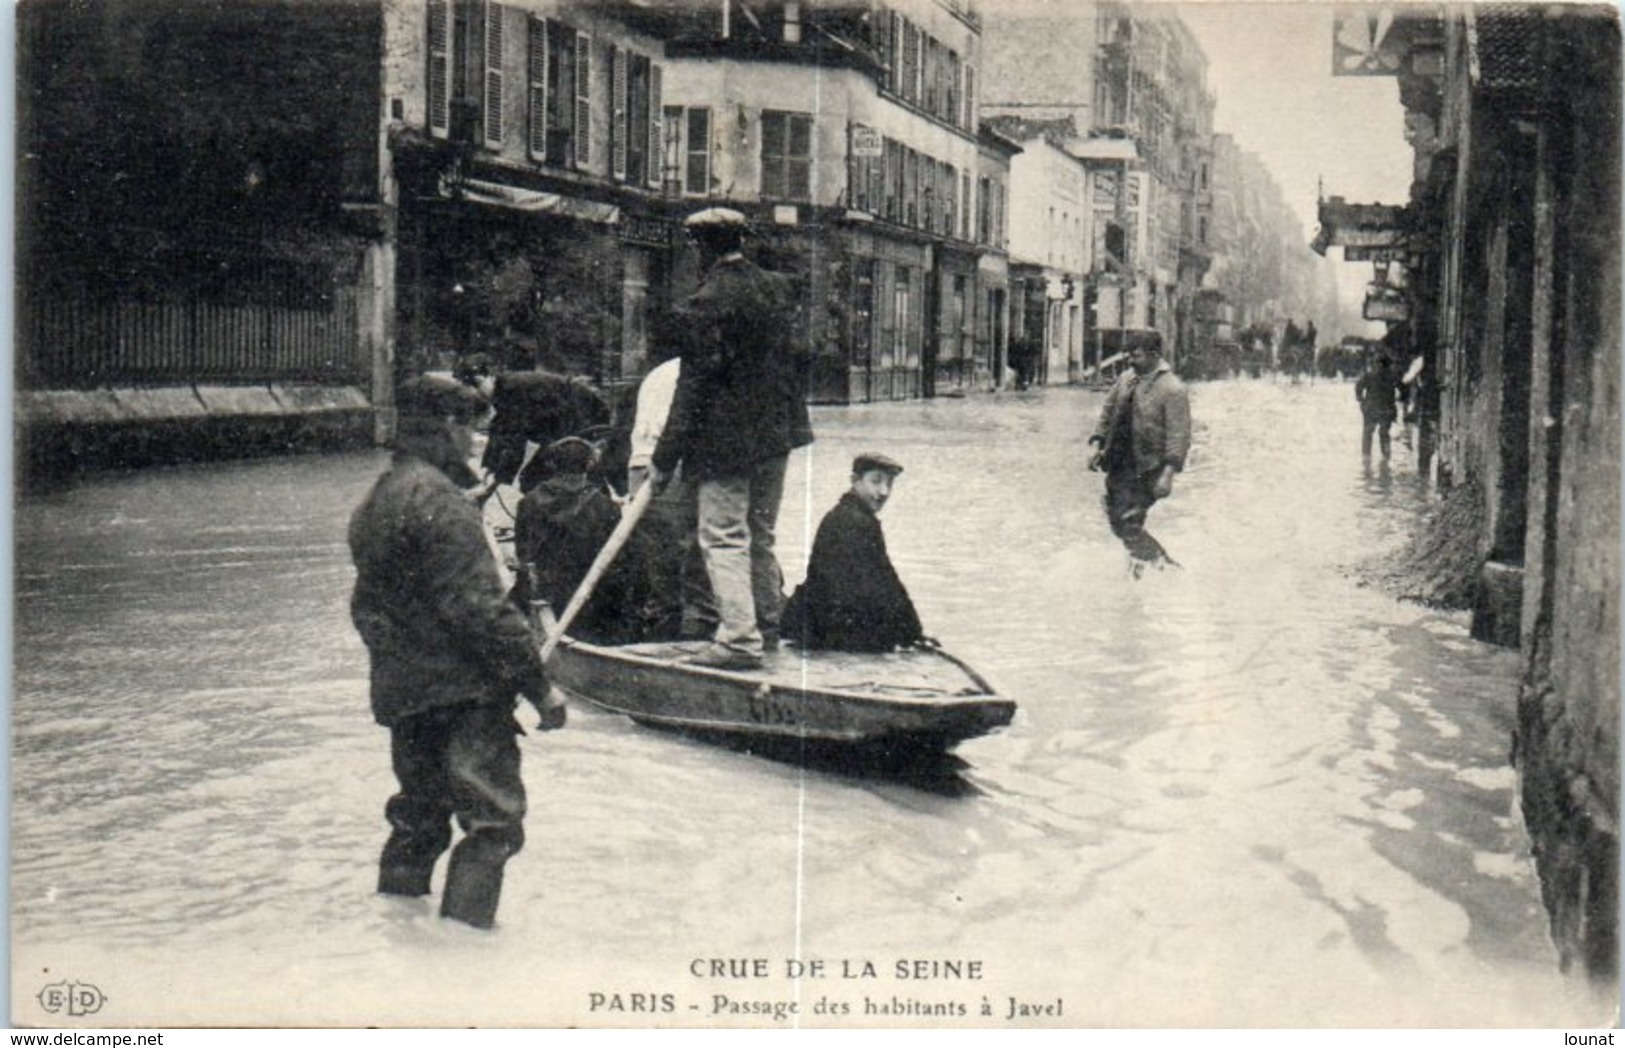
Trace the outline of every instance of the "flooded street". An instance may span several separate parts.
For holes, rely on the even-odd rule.
[[[1011,728],[960,746],[956,762],[916,781],[800,768],[637,727],[622,718],[574,709],[568,731],[523,739],[530,841],[512,863],[494,936],[442,925],[427,906],[372,894],[390,776],[387,737],[367,714],[365,654],[348,620],[347,518],[385,462],[383,453],[261,461],[102,478],[18,504],[12,769],[13,1022],[45,1023],[33,996],[57,978],[93,983],[108,1000],[86,1023],[113,1025],[1564,1025],[1585,1017],[1559,984],[1508,765],[1518,655],[1470,641],[1465,617],[1398,603],[1353,582],[1348,567],[1399,542],[1430,499],[1409,461],[1362,471],[1352,386],[1258,381],[1193,386],[1196,449],[1149,528],[1185,567],[1133,581],[1100,507],[1101,477],[1084,470],[1099,394],[1073,389],[814,411],[818,442],[792,458],[779,550],[792,587],[819,519],[845,488],[852,453],[883,450],[907,467],[882,517],[892,556],[930,632],[1021,704]],[[785,978],[791,960],[825,962],[821,977]]]

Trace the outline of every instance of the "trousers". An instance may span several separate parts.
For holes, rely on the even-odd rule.
[[[783,493],[788,455],[757,462],[747,473],[700,480],[698,494],[698,528],[699,544],[719,617],[714,641],[737,651],[759,655],[764,651],[763,632],[776,636],[780,621],[783,581],[775,550],[777,517]]]
[[[391,726],[391,757],[400,790],[386,802],[385,814],[392,830],[380,857],[379,891],[387,894],[428,895],[433,866],[451,842],[453,818],[465,834],[451,854],[440,913],[483,929],[493,926],[506,860],[523,847],[526,800],[516,736],[519,730],[511,707],[505,704],[471,704],[433,709],[405,718]]]
[[[1390,429],[1395,419],[1368,415],[1363,418],[1362,435],[1362,457],[1369,458],[1372,452],[1372,439],[1374,431],[1378,436],[1383,459],[1389,459],[1391,451],[1391,442]]]
[[[1145,528],[1148,511],[1158,499],[1153,490],[1156,473],[1139,474],[1129,470],[1114,470],[1107,473],[1104,502],[1109,524],[1113,533],[1124,545],[1133,558],[1140,561],[1161,561],[1171,559],[1161,545]]]

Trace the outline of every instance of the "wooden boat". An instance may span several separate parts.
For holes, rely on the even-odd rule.
[[[944,651],[917,650],[880,654],[800,650],[788,645],[767,656],[761,669],[727,670],[684,664],[680,659],[704,645],[693,643],[646,643],[606,648],[565,636],[548,661],[549,678],[569,696],[645,724],[738,741],[874,747],[901,752],[940,752],[1011,723],[1016,704],[1000,696],[976,671]]]

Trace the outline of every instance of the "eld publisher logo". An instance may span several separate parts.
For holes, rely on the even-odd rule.
[[[58,982],[46,986],[38,994],[39,1003],[46,1012],[53,1014],[65,1013],[70,1016],[83,1016],[92,1014],[100,1010],[106,1000],[105,995],[93,984],[73,982]]]

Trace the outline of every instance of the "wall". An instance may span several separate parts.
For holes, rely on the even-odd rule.
[[[1527,579],[1523,603],[1523,666],[1516,745],[1524,817],[1533,842],[1555,941],[1565,969],[1584,973],[1609,1000],[1617,1000],[1618,944],[1621,502],[1621,354],[1620,165],[1596,160],[1620,155],[1618,22],[1578,17],[1553,22],[1546,51],[1549,114],[1539,130],[1538,156],[1533,397]]]

